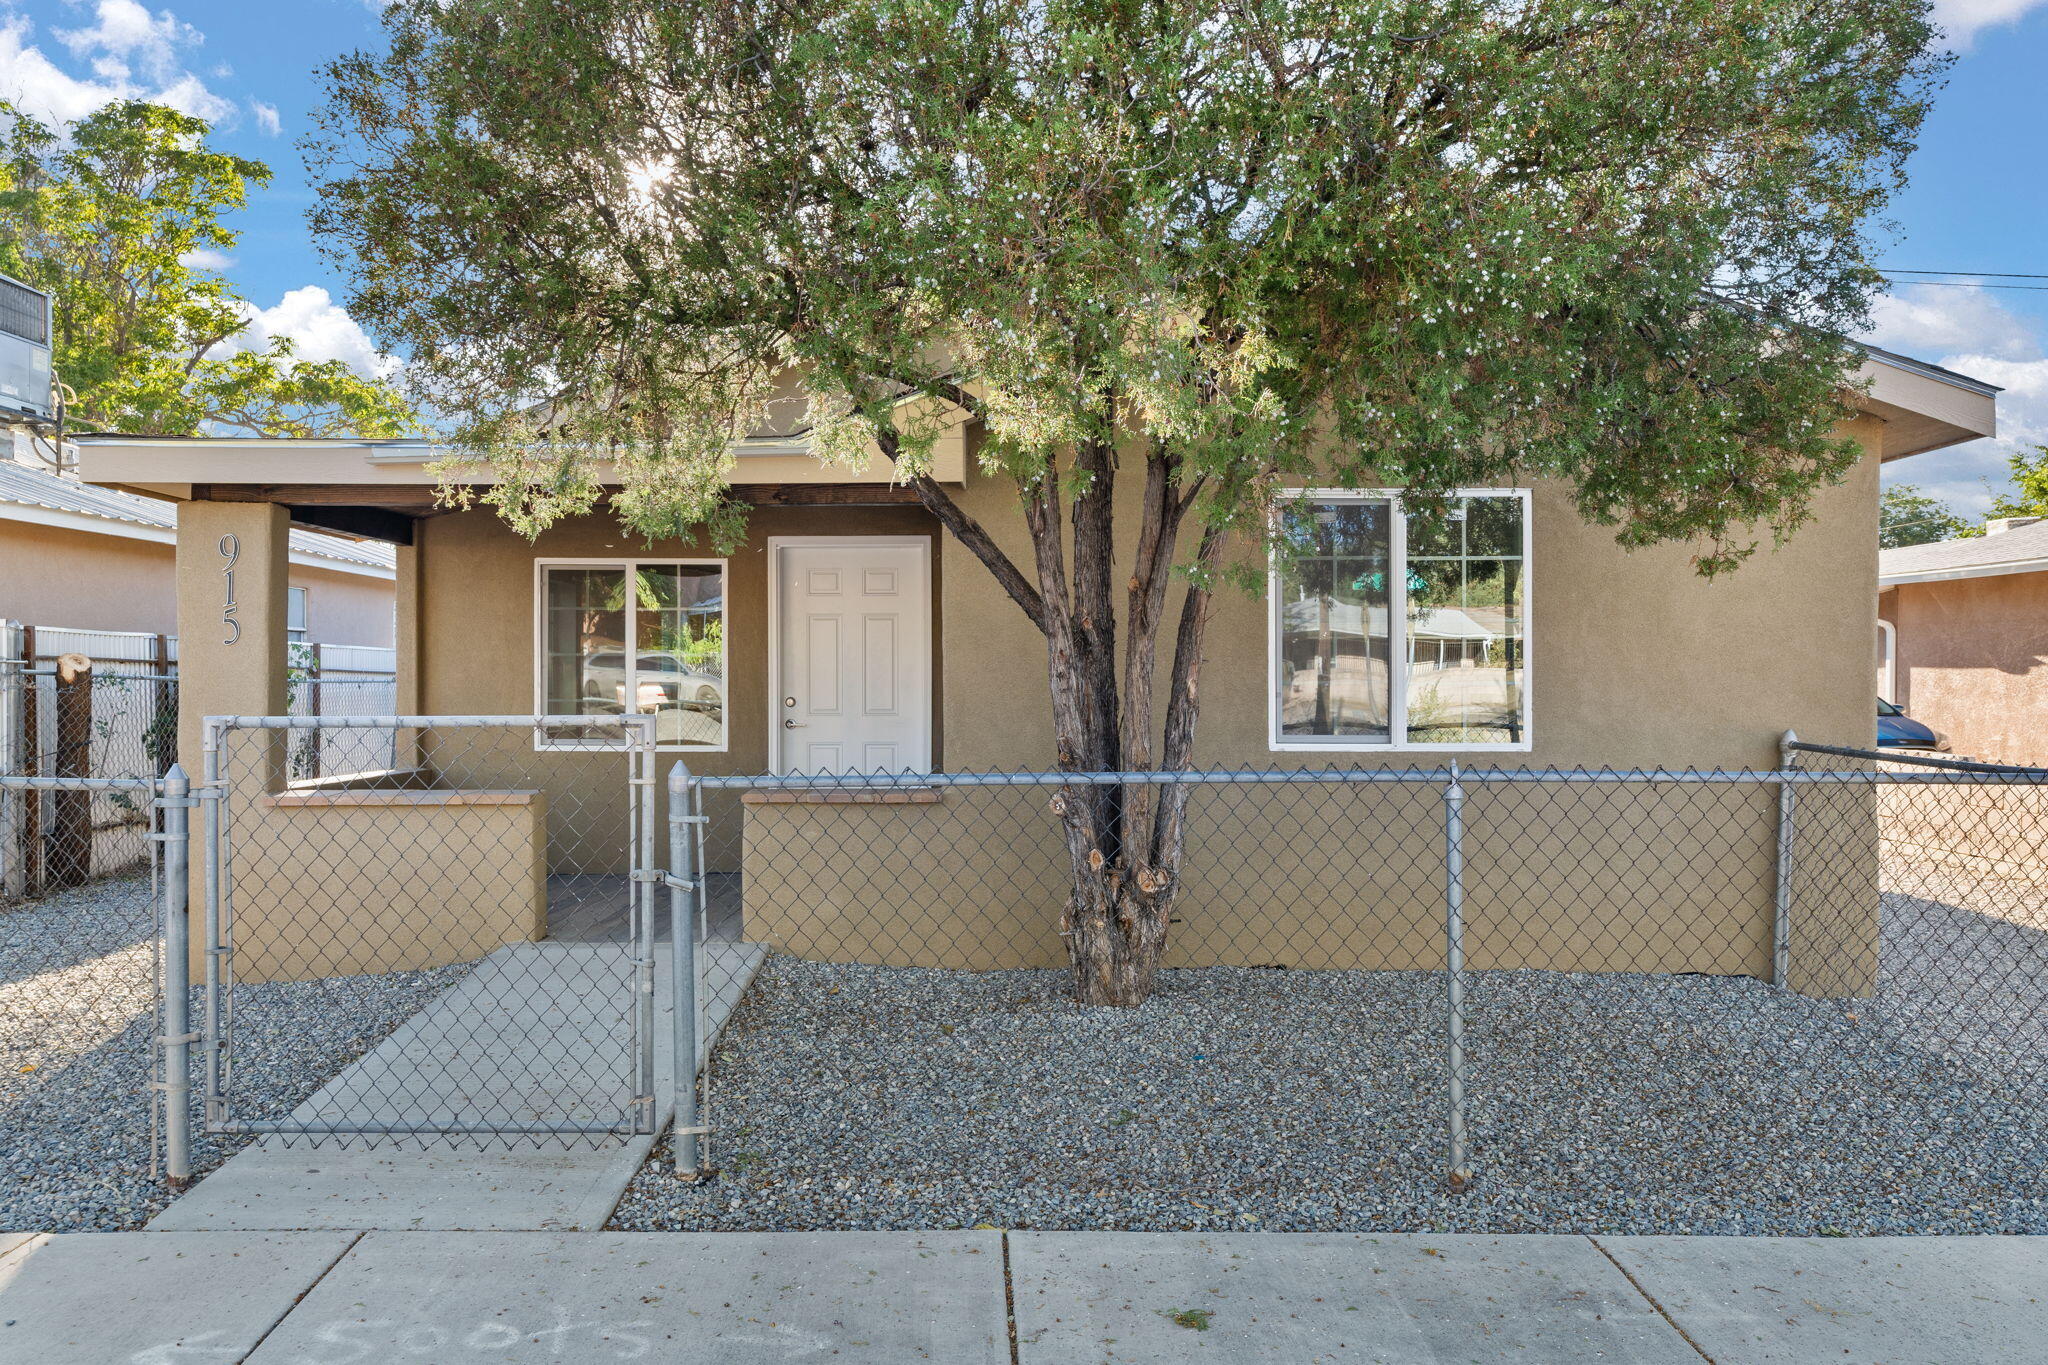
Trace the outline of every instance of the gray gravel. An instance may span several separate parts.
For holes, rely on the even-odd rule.
[[[148,879],[140,877],[106,881],[56,894],[31,904],[0,909],[0,1230],[111,1230],[138,1227],[170,1201],[169,1190],[151,1175],[150,1083],[153,1057],[152,914]],[[285,1113],[468,969],[237,987],[234,1089],[244,1113]],[[208,1172],[252,1139],[200,1133],[194,1143],[194,1173]],[[199,992],[193,992],[193,1018],[200,1018]]]
[[[1876,1015],[1921,1045],[1942,1053],[1990,1084],[2011,1084],[2048,1092],[2048,888],[1890,856],[1886,858],[1883,903],[1883,952]]]
[[[1903,1047],[1848,1008],[1784,994],[1749,978],[1483,973],[1473,980],[1474,1189],[1459,1197],[1441,1191],[1443,979],[1438,975],[1213,969],[1167,973],[1161,993],[1137,1012],[1080,1010],[1061,972],[964,973],[809,963],[774,957],[743,1001],[719,1047],[711,1114],[719,1179],[696,1189],[673,1181],[658,1150],[614,1215],[615,1228],[927,1228],[1397,1230],[1846,1235],[1931,1232],[2048,1232],[2048,1112],[2002,1099],[1945,1059]]]

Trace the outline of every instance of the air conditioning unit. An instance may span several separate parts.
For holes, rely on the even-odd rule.
[[[0,274],[0,423],[28,419],[35,422],[54,422],[56,416],[51,347],[53,320],[51,295]]]

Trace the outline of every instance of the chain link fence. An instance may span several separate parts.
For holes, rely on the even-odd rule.
[[[156,779],[166,773],[174,760],[177,724],[175,642],[158,635],[66,630],[0,622],[0,775],[60,778]],[[23,898],[145,868],[149,859],[147,810],[127,788],[66,785],[0,793],[0,901]]]
[[[657,814],[651,718],[365,717],[325,715],[208,720],[207,779],[219,797],[209,810],[205,953],[212,974],[203,1025],[208,1129],[304,1143],[401,1138],[597,1139],[652,1132],[657,1116],[654,937],[648,916]],[[280,1053],[298,1057],[297,1067],[274,1066]]]
[[[184,883],[187,815],[175,769],[169,780],[0,775],[0,798],[121,799],[140,814],[144,865],[122,875],[54,890],[40,900],[0,904],[0,1229],[40,1230],[133,1225],[168,1196],[159,1181],[190,1175],[188,1099],[181,1010],[189,1004],[181,958],[166,955],[165,929],[183,920],[183,905],[171,891]]]
[[[2048,773],[1904,763],[1793,744],[1781,771],[1602,771],[1448,767],[1156,775],[991,774],[687,779],[677,849],[700,942],[765,949],[765,963],[729,952],[699,956],[697,998],[739,1003],[700,1011],[704,1030],[724,1030],[670,1152],[678,1171],[720,1170],[771,1203],[795,1187],[857,1188],[796,1215],[829,1227],[901,1218],[905,1187],[937,1218],[988,1205],[987,1171],[1012,1183],[1003,1217],[1166,1225],[1214,1226],[1208,1210],[1274,1198],[1303,1226],[1356,1225],[1387,1201],[1451,1221],[1466,1215],[1419,1192],[1472,1189],[1498,1220],[1533,1228],[1654,1226],[1673,1207],[1724,1231],[1766,1225],[1775,1205],[1811,1213],[1814,1192],[1903,1191],[1901,1207],[1979,1198],[2005,1212],[2048,1197],[2036,1155],[2048,1141],[2048,938],[2043,932]],[[1077,874],[1063,837],[1062,804],[1103,793],[1140,817],[1184,801],[1186,848],[1172,868],[1165,968],[1142,1010],[1076,1007],[1063,916]],[[1092,864],[1147,876],[1117,845],[1113,820]],[[715,1216],[660,1194],[652,1202],[687,1221]]]
[[[1819,1199],[1889,1200],[1929,1226],[2041,1207],[2048,1114],[2048,773],[1788,743],[1781,770],[1625,772],[1446,767],[1160,774],[985,773],[830,777],[658,774],[653,729],[640,717],[320,717],[214,720],[189,872],[105,883],[0,914],[0,996],[14,1149],[32,1153],[68,1120],[36,1095],[57,1075],[123,1074],[127,1089],[97,1093],[110,1123],[145,1124],[151,1058],[187,1044],[208,1142],[613,1142],[667,1128],[666,1184],[628,1197],[699,1225],[746,1218],[794,1226],[928,1226],[980,1216],[1007,1226],[1251,1226],[1429,1225],[1756,1230]],[[1163,968],[1141,1009],[1080,1008],[1068,950],[1077,870],[1129,906],[1131,884],[1168,913]],[[373,739],[390,762],[334,777],[299,776],[293,761],[311,731],[325,753]],[[155,1027],[147,1020],[171,961],[200,978]],[[1066,835],[1083,807],[1104,837],[1076,854]],[[156,918],[183,931],[188,887],[192,944],[160,950]],[[157,783],[132,782],[143,809],[182,809]],[[57,779],[13,778],[0,791],[47,790]],[[1183,831],[1178,858],[1156,836],[1167,823]]]

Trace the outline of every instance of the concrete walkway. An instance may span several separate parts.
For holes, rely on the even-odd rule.
[[[736,1365],[807,1361],[981,1365],[1129,1365],[1133,1362],[1641,1362],[1652,1365],[1835,1361],[1850,1365],[1963,1365],[2048,1359],[2048,1238],[1783,1239],[1528,1236],[1071,1233],[204,1233],[151,1231],[0,1240],[0,1360],[55,1365],[226,1363],[649,1361]]]
[[[624,1018],[632,999],[627,955],[621,945],[540,943],[500,949],[292,1112],[300,1122],[363,1114],[394,1125],[468,1119],[605,1121],[620,1115],[631,1092],[631,1060]],[[585,1230],[601,1228],[656,1139],[645,1135],[631,1138],[349,1138],[266,1137],[236,1155],[157,1216],[152,1231],[430,1230]],[[766,954],[761,945],[716,942],[703,947],[706,1033],[699,1041],[700,1062]],[[656,947],[655,1061],[657,1128],[667,1127],[673,1111],[670,949]]]

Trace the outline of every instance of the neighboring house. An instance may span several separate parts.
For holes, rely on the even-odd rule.
[[[1982,536],[1884,550],[1879,557],[1879,686],[1886,697],[1944,735],[1958,756],[2029,765],[2048,764],[2048,520],[2022,517],[1989,520]]]
[[[0,458],[0,619],[77,631],[176,634],[176,504],[96,486],[38,464]],[[394,631],[393,555],[389,545],[295,530],[288,549],[293,639],[390,648]]]
[[[672,757],[699,773],[1046,769],[1055,765],[1042,637],[877,457],[859,474],[818,465],[789,437],[743,442],[735,451],[734,495],[755,508],[744,546],[723,556],[697,539],[647,545],[603,513],[555,525],[534,543],[511,531],[491,509],[439,507],[430,465],[440,452],[421,443],[347,441],[80,439],[84,477],[180,502],[179,569],[187,640],[181,754],[197,772],[202,759],[201,717],[278,713],[289,525],[340,529],[397,546],[399,713],[433,715],[587,714],[625,709],[656,715],[665,767]],[[1866,747],[1875,739],[1868,661],[1877,646],[1872,593],[1880,463],[1991,434],[1995,388],[1911,359],[1872,351],[1845,430],[1868,454],[1789,542],[1711,583],[1693,569],[1690,546],[1625,551],[1555,483],[1469,490],[1448,534],[1409,536],[1397,494],[1334,493],[1320,500],[1329,546],[1258,598],[1227,591],[1217,599],[1202,674],[1200,763],[1226,769],[1465,763],[1546,767],[1776,767],[1781,733]],[[839,792],[835,849],[806,847],[796,800],[713,808],[718,821],[746,820],[745,931],[798,952],[956,967],[1051,966],[1064,960],[1055,922],[1063,898],[1051,820],[988,819],[1007,834],[961,845],[982,791],[943,791],[944,804],[865,803]],[[1441,962],[1441,855],[1393,846],[1403,833],[1441,829],[1441,810],[1354,828],[1340,846],[1317,846],[1332,826],[1302,795],[1277,786],[1242,795],[1229,828],[1195,830],[1181,913],[1227,927],[1203,940],[1218,961],[1434,967]],[[1757,800],[1755,845],[1704,888],[1673,851],[1672,886],[1695,886],[1656,903],[1650,887],[1627,946],[1570,925],[1512,937],[1518,954],[1475,963],[1770,973],[1775,800]],[[458,779],[495,801],[539,784],[549,813],[615,811],[621,829],[628,793],[616,755],[519,751],[468,758]],[[964,420],[937,444],[934,477],[1028,564],[1014,488],[983,474]],[[463,806],[366,789],[350,793],[349,809],[366,810],[388,797],[418,836],[378,843],[377,859],[423,860],[452,845]],[[1382,929],[1330,943],[1303,926],[1333,891],[1315,881],[1337,867],[1379,868],[1374,885],[1339,888],[1347,903],[1385,915]],[[237,890],[236,939],[289,976],[304,908],[267,911]],[[221,536],[239,537],[243,643],[223,644]],[[1550,819],[1603,837],[1616,812],[1583,788]],[[322,803],[260,794],[257,819],[319,821]],[[828,946],[781,929],[808,906],[839,916]],[[581,852],[571,872],[625,871],[623,845]],[[1674,800],[1661,831],[1637,829],[1652,844],[1685,842],[1688,807]],[[918,887],[916,906],[864,904],[863,885]],[[1542,849],[1497,878],[1544,877]],[[405,883],[413,866],[377,865],[381,884]],[[1520,892],[1484,897],[1488,906],[1518,904]],[[383,902],[324,913],[384,913]],[[905,915],[945,932],[907,932]]]

